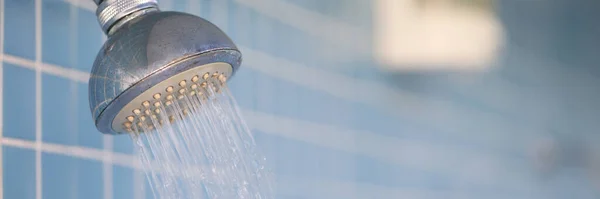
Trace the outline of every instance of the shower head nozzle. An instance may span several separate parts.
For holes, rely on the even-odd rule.
[[[131,130],[132,120],[146,115],[151,117],[158,106],[169,103],[172,99],[184,94],[194,94],[194,90],[209,78],[220,82],[224,82],[235,73],[241,62],[241,53],[229,37],[217,27],[211,23],[197,16],[178,12],[162,12],[158,10],[154,0],[105,0],[99,1],[99,7],[97,12],[101,26],[109,37],[99,52],[93,66],[89,83],[89,93],[90,107],[97,129],[103,133],[110,134],[126,133]],[[107,13],[103,9],[112,8],[109,4],[129,5],[129,9],[113,8],[127,14],[115,14],[105,15],[111,20],[101,19],[101,13]],[[135,3],[143,4],[135,7]]]

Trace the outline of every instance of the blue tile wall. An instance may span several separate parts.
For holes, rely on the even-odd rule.
[[[76,199],[82,198],[97,199],[103,199],[102,170],[102,163],[97,161],[92,161],[84,159],[68,156],[45,153],[42,153],[42,161],[43,165],[42,170],[42,177],[43,189],[42,198],[53,198]]]
[[[135,190],[134,185],[134,171],[132,168],[128,168],[120,166],[114,166],[113,169],[113,184],[117,184],[121,185],[119,186],[114,187],[113,196],[114,199],[127,199],[134,198],[134,194]]]
[[[75,97],[77,91],[77,83],[71,80],[51,75],[43,74],[41,78],[42,85],[52,89],[42,89],[42,115],[42,130],[43,134],[42,139],[43,142],[53,143],[67,145],[78,145],[78,136],[84,136],[77,132],[79,123],[78,118],[73,117],[77,115],[77,97]]]
[[[18,86],[6,86],[3,91],[7,93],[13,93],[3,98],[3,105],[5,113],[12,113],[12,115],[4,119],[3,124],[3,136],[7,137],[23,139],[32,141],[35,140],[35,125],[29,123],[35,121],[35,86],[32,82],[35,78],[35,72],[28,68],[7,63],[3,63],[3,85],[20,85]]]
[[[600,198],[600,162],[599,134],[596,126],[600,117],[600,41],[599,3],[591,0],[574,1],[564,0],[542,1],[515,0],[497,1],[498,16],[505,28],[507,41],[492,69],[484,73],[388,73],[380,71],[371,55],[372,0],[160,0],[161,9],[190,12],[215,22],[237,43],[245,56],[242,66],[229,85],[277,179],[277,198],[289,199],[386,198],[466,198],[589,199]],[[86,78],[105,37],[96,20],[94,6],[91,0],[0,0],[1,70],[1,108],[2,199],[35,199],[37,194],[44,199],[131,199],[154,198],[144,176],[136,175],[134,147],[129,136],[106,136],[98,132],[94,126],[88,104],[88,87]],[[554,141],[559,159],[545,172],[535,164],[535,149],[546,140]],[[345,25],[361,32],[360,37],[351,37],[356,33],[334,30],[342,38],[353,38],[341,42],[316,26],[311,29],[306,24]],[[271,5],[290,6],[290,16],[274,17],[268,9],[260,9]],[[304,18],[293,10],[308,13],[315,18]],[[363,49],[351,48],[355,44],[367,45]],[[40,31],[41,40],[36,42],[36,31]],[[42,192],[36,191],[39,178]]]
[[[9,31],[4,31],[4,53],[19,56],[30,59],[35,59],[35,13],[34,0],[6,0],[4,3],[4,19],[12,19],[10,20],[4,20],[4,29]]]
[[[73,56],[75,52],[73,47],[77,33],[75,28],[76,24],[72,22],[78,18],[72,15],[71,6],[68,2],[62,1],[43,1],[42,6],[42,61],[52,64],[73,68],[75,63],[72,60],[77,57],[77,55]]]

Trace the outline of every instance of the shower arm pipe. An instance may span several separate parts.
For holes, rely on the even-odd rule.
[[[99,23],[104,33],[110,36],[124,24],[129,21],[139,16],[147,14],[147,13],[159,11],[158,6],[157,0],[93,0],[96,5],[97,5],[96,14]]]

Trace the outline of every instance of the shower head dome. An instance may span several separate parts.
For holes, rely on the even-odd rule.
[[[89,95],[90,107],[97,129],[103,133],[110,134],[117,134],[131,131],[130,127],[133,117],[143,115],[152,111],[154,106],[157,102],[162,103],[180,95],[189,90],[191,86],[201,84],[207,76],[216,77],[221,81],[225,81],[235,73],[241,63],[241,53],[228,36],[213,24],[197,16],[178,12],[161,12],[156,9],[150,11],[146,10],[137,16],[121,20],[105,30],[109,36],[97,56],[93,66],[89,83]]]

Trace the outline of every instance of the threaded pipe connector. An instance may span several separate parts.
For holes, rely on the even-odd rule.
[[[157,0],[95,0],[95,2],[99,4],[96,11],[97,18],[100,25],[103,31],[108,34],[110,30],[118,21],[127,16],[135,12],[147,9],[158,9],[158,4]]]

